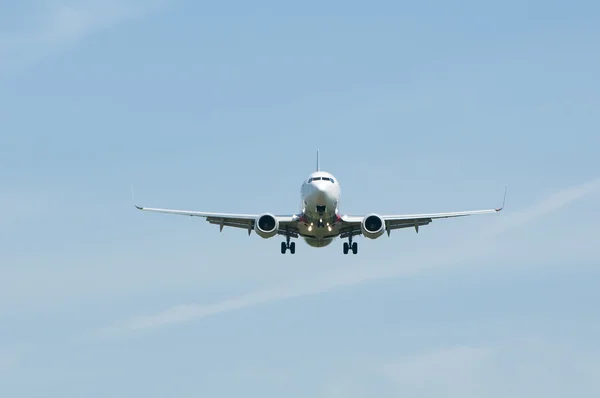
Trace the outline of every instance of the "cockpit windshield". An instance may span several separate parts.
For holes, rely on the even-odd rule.
[[[330,181],[331,183],[335,183],[334,182],[333,178],[325,177],[311,177],[313,178],[309,178],[308,183],[311,183],[313,181],[320,181],[318,180]]]

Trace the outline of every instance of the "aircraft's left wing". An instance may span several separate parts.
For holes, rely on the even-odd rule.
[[[417,233],[420,226],[427,225],[436,219],[462,217],[466,216],[486,214],[492,214],[500,212],[504,207],[506,196],[506,190],[505,190],[503,203],[501,207],[492,209],[476,210],[454,212],[436,213],[413,214],[395,215],[380,215],[384,225],[383,225],[389,237],[390,232],[395,229],[408,228],[414,227]],[[340,237],[345,238],[349,236],[361,235],[361,224],[366,216],[342,216],[341,218],[344,225],[340,231]]]

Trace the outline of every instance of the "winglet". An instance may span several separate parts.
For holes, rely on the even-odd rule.
[[[317,148],[317,152],[316,167],[316,171],[320,171],[320,162],[319,155],[319,151]]]
[[[506,198],[507,190],[507,186],[505,186],[505,190],[504,195],[502,206],[500,208],[494,209],[498,212],[499,212],[504,209]]]
[[[131,185],[131,195],[132,203],[134,207],[140,210],[143,210],[143,207],[137,206],[135,203],[135,199],[134,194],[133,185]]]

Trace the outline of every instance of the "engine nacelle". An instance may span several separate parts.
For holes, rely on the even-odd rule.
[[[279,227],[279,223],[277,219],[273,214],[266,213],[257,217],[255,221],[254,228],[255,232],[262,238],[267,239],[272,237],[276,235],[278,231]]]
[[[371,239],[375,239],[383,235],[385,231],[385,222],[382,217],[376,214],[371,214],[366,216],[361,223],[361,231],[363,235],[367,238]]]

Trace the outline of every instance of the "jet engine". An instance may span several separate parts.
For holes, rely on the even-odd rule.
[[[366,216],[361,223],[361,230],[364,237],[371,239],[375,239],[381,236],[385,231],[385,223],[382,217],[376,214],[371,214]]]
[[[261,237],[265,239],[270,238],[276,235],[278,231],[279,227],[279,223],[276,217],[271,214],[266,213],[257,217],[254,225],[254,229],[257,234]]]

